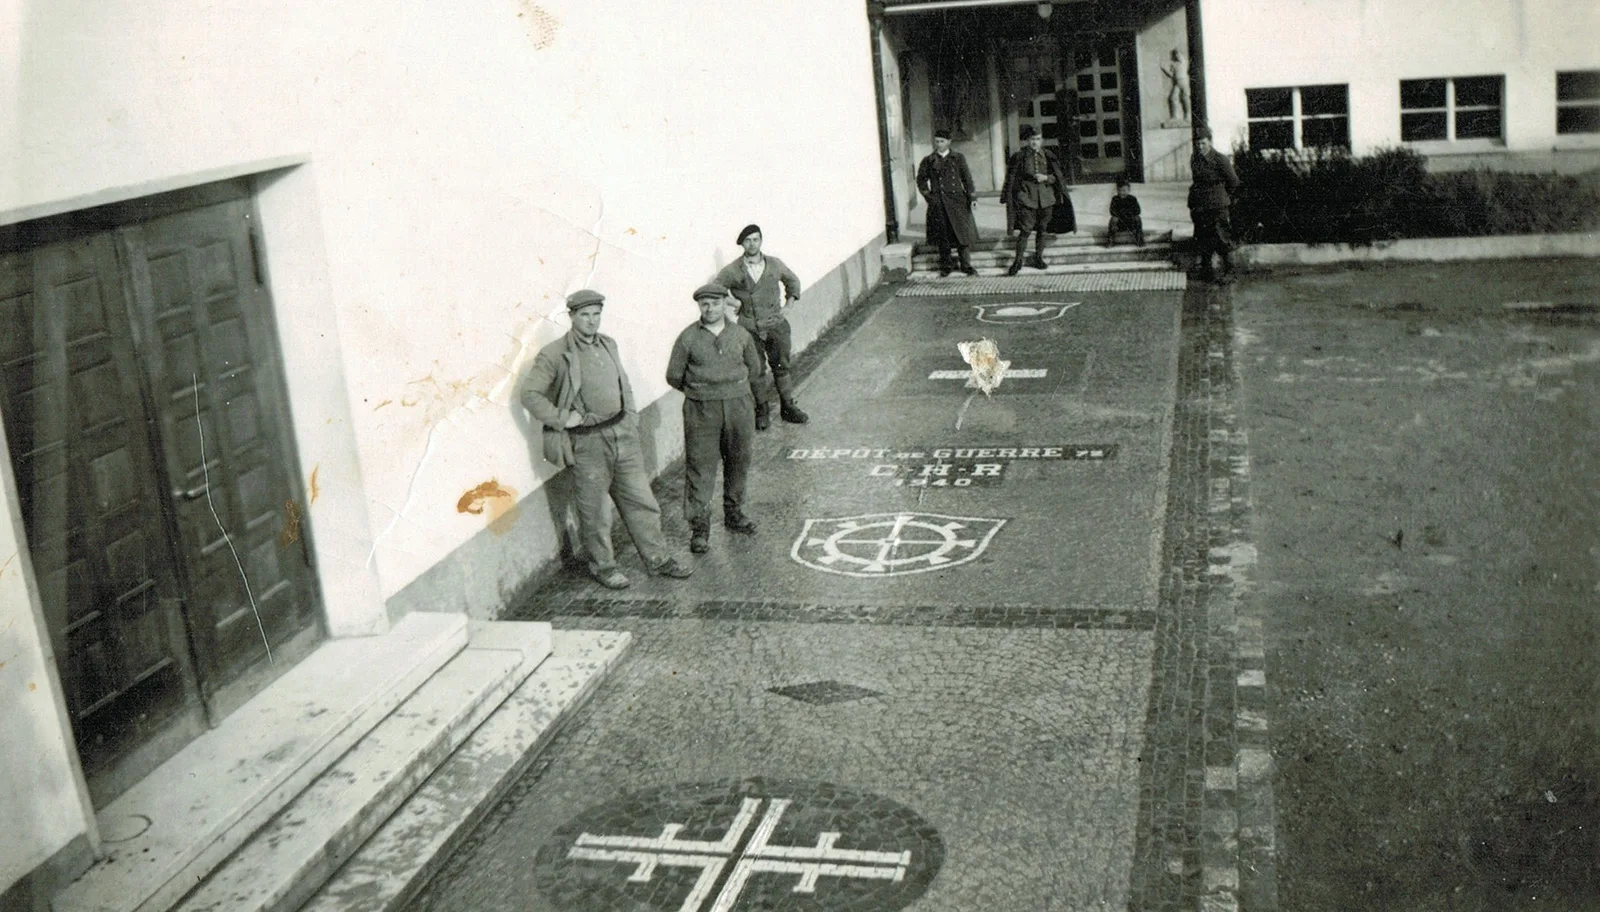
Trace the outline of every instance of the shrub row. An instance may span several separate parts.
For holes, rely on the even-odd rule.
[[[1389,149],[1358,158],[1339,151],[1309,151],[1290,156],[1235,148],[1234,163],[1243,185],[1233,208],[1234,226],[1247,243],[1365,243],[1402,238],[1577,232],[1600,229],[1600,185],[1595,180],[1569,176],[1478,170],[1429,174],[1423,157],[1411,149]]]

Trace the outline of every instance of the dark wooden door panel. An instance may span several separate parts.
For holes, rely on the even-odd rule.
[[[316,622],[316,590],[304,543],[283,534],[290,501],[300,502],[284,397],[264,291],[257,282],[248,228],[248,203],[240,200],[161,218],[118,231],[131,271],[145,370],[161,439],[164,471],[169,480],[203,690],[209,694],[267,659],[270,650]]]
[[[182,621],[181,591],[173,558],[166,546],[159,486],[155,476],[121,274],[112,238],[104,233],[0,256],[0,387],[9,447],[44,610],[83,764],[92,776],[198,704]]]

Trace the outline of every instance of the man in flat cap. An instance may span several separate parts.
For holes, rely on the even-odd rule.
[[[558,467],[572,466],[584,553],[590,573],[603,585],[612,589],[624,589],[632,582],[617,566],[611,539],[611,517],[605,501],[609,495],[650,573],[684,579],[693,572],[670,555],[661,526],[659,506],[652,492],[639,440],[637,412],[631,388],[614,339],[599,333],[604,296],[587,288],[566,299],[573,328],[562,338],[540,350],[521,392],[521,403],[543,426],[544,457]]]
[[[934,152],[925,157],[919,165],[916,174],[917,186],[927,204],[926,230],[928,242],[938,247],[940,254],[939,276],[948,276],[952,270],[950,247],[954,246],[959,251],[959,268],[966,276],[978,275],[970,260],[970,247],[977,242],[977,231],[972,214],[972,208],[975,202],[975,187],[968,164],[962,154],[951,149],[950,131],[941,129],[934,133]]]
[[[1240,181],[1227,158],[1213,148],[1211,130],[1200,126],[1194,133],[1195,152],[1191,160],[1192,181],[1187,200],[1194,229],[1194,239],[1200,261],[1200,276],[1204,281],[1225,284],[1233,282],[1234,270],[1231,255],[1234,245],[1230,218],[1231,196],[1239,189]],[[1212,255],[1218,254],[1223,270],[1220,276],[1213,270]]]
[[[750,380],[763,370],[763,358],[753,338],[741,325],[725,319],[727,288],[712,282],[693,292],[701,318],[682,331],[672,347],[666,374],[667,383],[684,394],[683,415],[685,454],[684,512],[691,529],[690,551],[698,554],[708,552],[711,503],[719,463],[722,469],[724,527],[731,532],[750,535],[757,532],[756,524],[743,513],[745,490],[755,433],[755,411]]]
[[[786,422],[804,424],[810,419],[797,403],[790,373],[792,350],[791,327],[781,311],[799,300],[801,289],[799,278],[780,259],[762,253],[762,232],[758,225],[750,224],[739,232],[737,242],[743,249],[743,255],[719,271],[713,281],[726,288],[740,301],[739,322],[755,339],[770,366],[773,384],[780,406],[780,417]],[[757,430],[765,430],[770,424],[771,401],[762,396],[755,402]]]
[[[1064,216],[1073,216],[1066,188],[1067,178],[1058,158],[1052,150],[1045,149],[1043,136],[1031,125],[1024,124],[1021,131],[1022,148],[1009,158],[1001,199],[1008,207],[1008,220],[1017,231],[1013,260],[1006,274],[1015,276],[1022,267],[1029,232],[1036,233],[1036,253],[1026,264],[1039,269],[1047,268],[1043,253],[1046,232],[1054,209],[1059,205],[1067,207]],[[1075,230],[1075,217],[1063,219],[1069,230]]]

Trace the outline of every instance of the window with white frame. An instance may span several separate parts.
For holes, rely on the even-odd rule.
[[[1557,97],[1556,128],[1558,134],[1600,133],[1600,70],[1557,72]]]
[[[1345,83],[1297,87],[1246,89],[1247,124],[1249,145],[1253,149],[1349,148],[1349,92]]]
[[[1503,138],[1503,76],[1446,77],[1400,81],[1401,139],[1405,142],[1496,140]]]

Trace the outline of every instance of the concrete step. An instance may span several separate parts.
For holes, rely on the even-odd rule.
[[[1100,273],[1174,272],[1175,268],[1171,262],[1164,260],[1141,260],[1120,262],[1051,264],[1044,270],[1026,266],[1016,277]],[[953,281],[965,277],[959,272],[952,273],[951,277],[941,278],[936,269],[920,268],[909,273],[906,278],[913,281],[929,280],[942,281]],[[988,278],[998,277],[1007,278],[1006,272],[1010,262],[1008,258],[1003,266],[980,266],[975,262],[979,277]]]
[[[602,678],[618,664],[632,644],[629,632],[554,631],[552,654],[383,825],[303,907],[300,912],[396,912],[411,901],[522,774],[568,719],[587,701]]]
[[[1072,234],[1060,235],[1046,235],[1047,250],[1053,247],[1064,248],[1103,247],[1106,240],[1106,231],[1081,230]],[[1015,239],[999,237],[986,237],[980,239],[968,249],[974,252],[997,250],[1010,251]],[[1172,230],[1156,231],[1146,230],[1144,234],[1147,245],[1171,243],[1174,239]],[[913,254],[931,253],[937,255],[938,247],[919,241],[914,245]],[[1125,240],[1131,238],[1131,234],[1122,233],[1118,237]],[[1029,243],[1030,249],[1034,242],[1031,237]]]
[[[550,624],[472,622],[469,644],[264,827],[176,907],[176,912],[295,912],[547,657],[552,649]]]
[[[1152,243],[1141,247],[1130,244],[1108,248],[1091,246],[1061,247],[1047,246],[1044,252],[1045,263],[1063,265],[1075,263],[1113,263],[1169,260],[1172,255],[1170,245]],[[1009,266],[1015,253],[1008,250],[974,251],[970,253],[971,261],[976,268]],[[939,260],[937,254],[916,254],[912,260],[913,269],[937,269]],[[1034,255],[1031,242],[1026,256]]]
[[[52,900],[54,912],[166,912],[468,644],[468,621],[461,615],[419,612],[407,616],[386,635],[330,640],[97,814],[99,829],[106,841],[106,855]]]

